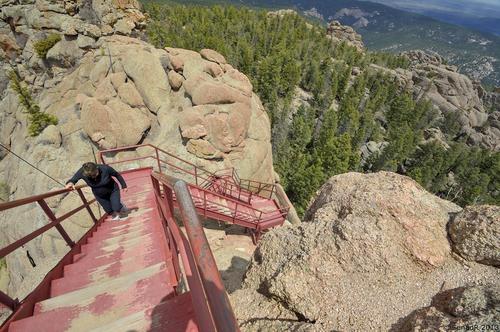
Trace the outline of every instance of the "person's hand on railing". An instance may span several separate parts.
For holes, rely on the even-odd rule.
[[[72,183],[70,182],[66,184],[65,188],[68,189],[75,190],[75,185]]]

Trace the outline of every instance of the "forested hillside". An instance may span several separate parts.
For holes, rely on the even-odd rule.
[[[363,36],[364,43],[370,50],[382,50],[393,53],[397,53],[417,49],[422,49],[439,53],[451,64],[458,66],[461,72],[474,79],[479,80],[490,88],[500,85],[500,37],[463,26],[446,23],[447,19],[441,20],[419,14],[390,7],[380,1],[337,0],[333,1],[315,0],[142,0],[146,2],[211,5],[217,4],[224,5],[247,6],[272,10],[276,9],[291,8],[325,25],[333,19],[352,27]],[[493,20],[490,24],[494,26],[497,21]],[[476,19],[477,24],[482,20]]]
[[[325,28],[307,21],[299,15],[279,15],[251,9],[219,6],[211,7],[147,4],[146,9],[152,19],[147,28],[149,39],[157,47],[176,47],[196,50],[210,48],[222,53],[231,64],[250,77],[255,90],[261,98],[271,120],[275,167],[290,198],[302,214],[314,192],[331,176],[349,171],[366,171],[390,170],[411,176],[432,192],[462,205],[474,203],[500,203],[500,154],[478,148],[469,147],[457,139],[456,126],[452,117],[438,118],[428,101],[400,88],[394,80],[377,71],[369,70],[369,65],[374,63],[389,68],[406,68],[410,64],[406,58],[389,54],[362,52],[344,42],[334,43],[327,37]],[[361,159],[360,148],[368,141],[379,143],[384,148],[366,160]],[[423,140],[424,130],[439,127],[445,135],[446,143]],[[298,90],[311,97],[299,107],[296,102]]]

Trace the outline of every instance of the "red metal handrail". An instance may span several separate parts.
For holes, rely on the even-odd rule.
[[[167,232],[174,241],[174,247],[181,257],[193,300],[195,313],[199,325],[204,331],[237,332],[239,328],[212,253],[197,213],[187,185],[184,181],[154,171],[152,178],[155,195]],[[177,202],[180,208],[181,216],[189,241],[185,237],[173,217],[173,192],[175,192]],[[159,187],[163,186],[163,194]]]
[[[219,178],[216,174],[200,168],[195,165],[151,144],[141,144],[143,145],[138,145],[99,151],[99,158],[103,164],[108,164],[110,165],[128,162],[148,159],[149,158],[155,159],[157,161],[158,171],[162,174],[161,163],[162,163],[174,169],[194,177],[195,184],[200,185],[198,179],[213,183],[213,178]],[[104,158],[105,153],[124,151],[141,147],[150,147],[155,149],[155,156],[146,156],[115,161],[110,162],[106,162]],[[194,169],[194,171],[190,171],[168,162],[159,157],[159,152],[161,152],[176,160],[186,164]],[[226,180],[222,179],[225,187],[235,187],[242,191],[242,189],[237,186],[233,186],[233,184]],[[208,174],[208,177],[201,176],[204,173]],[[251,203],[248,199],[246,203]],[[250,200],[251,195],[249,197]]]
[[[56,216],[47,204],[46,199],[67,193],[72,191],[72,189],[62,189],[49,192],[44,194],[16,200],[0,204],[0,211],[4,211],[37,202],[51,222],[8,245],[0,250],[0,258],[3,258],[14,251],[52,228],[56,228],[69,247],[74,249],[75,243],[67,233],[61,223],[68,218],[80,211],[86,208],[95,225],[98,221],[89,206],[97,200],[87,201],[81,189],[87,186],[85,185],[75,186],[75,188],[83,204],[59,217]],[[26,302],[29,296],[21,302],[0,291],[0,303],[14,311],[20,305]]]
[[[168,240],[173,246],[174,260],[173,264],[177,281],[181,278],[180,268],[176,252],[180,255],[195,305],[194,309],[197,317],[197,322],[203,331],[239,331],[238,326],[214,259],[196,212],[187,187],[183,181],[156,173],[152,175],[154,189],[161,216],[167,229]],[[0,251],[2,257],[16,249],[31,239],[58,225],[62,227],[61,222],[86,207],[95,224],[80,240],[74,243],[67,237],[72,248],[56,266],[46,276],[40,285],[21,302],[0,291],[0,302],[9,307],[14,311],[1,327],[0,331],[7,331],[11,321],[22,319],[31,315],[35,303],[48,298],[51,280],[62,277],[64,265],[71,263],[72,257],[80,251],[81,246],[103,220],[104,216],[97,221],[89,207],[95,200],[88,202],[80,189],[86,186],[77,186],[76,189],[83,202],[82,205],[57,218],[46,204],[45,199],[70,192],[71,189],[58,190],[44,194],[0,204],[0,212],[37,202],[42,208],[52,222],[8,246]],[[180,230],[173,217],[173,192],[175,192],[188,238]],[[161,183],[163,191],[159,189]]]
[[[223,169],[216,172],[216,174],[227,172],[229,172],[235,184],[241,189],[254,194],[254,193],[262,197],[268,198],[272,198],[273,193],[275,193],[276,189],[275,190],[276,184],[262,182],[254,180],[246,179],[241,179],[238,175],[236,171],[233,166],[233,168]],[[262,191],[270,193],[268,196],[264,196],[260,193],[264,192]],[[267,187],[271,187],[271,190],[267,189]],[[253,190],[250,189],[255,189],[255,193]],[[246,182],[246,190],[245,188],[245,184]]]
[[[250,201],[252,197],[253,193],[249,188],[253,188],[259,191],[263,191],[266,187],[271,186],[270,196],[265,198],[272,198],[272,194],[275,192],[274,188],[274,184],[265,183],[251,180],[243,180],[239,178],[234,168],[226,169],[215,173],[202,169],[191,163],[168,152],[151,144],[143,144],[131,146],[99,151],[99,158],[103,164],[118,164],[132,161],[145,160],[151,158],[156,160],[159,174],[163,174],[162,167],[162,163],[165,165],[195,178],[194,184],[189,185],[194,186],[200,190],[206,190],[200,186],[204,183],[197,180],[199,178],[204,181],[217,185],[214,179],[216,178],[224,183],[223,193],[219,193],[214,191],[210,191],[211,194],[221,195],[221,197],[234,203],[235,205],[235,217],[238,212],[237,207],[242,205],[242,201],[237,198],[241,198],[241,192],[239,192],[237,197],[232,196],[232,189],[234,184],[220,177],[217,173],[226,171],[230,171],[233,181],[240,183],[247,182],[248,189],[246,192],[248,196],[247,204],[243,204],[246,208],[254,210],[256,215],[260,215],[254,223],[258,224],[263,221],[262,217],[270,214],[273,212],[264,212],[250,205]],[[155,156],[145,156],[115,161],[107,162],[104,158],[104,154],[136,149],[143,147],[147,147],[155,149]],[[160,158],[159,151],[165,154],[169,157],[193,168],[193,171],[187,170],[172,163]],[[287,206],[282,206],[278,200],[278,210],[285,219],[290,208]],[[228,186],[231,191],[230,195],[227,194]],[[235,185],[240,191],[245,189]],[[200,174],[208,174],[208,177],[205,177]]]
[[[154,149],[156,156],[147,156],[117,161],[110,162],[106,164],[113,164],[139,160],[143,159],[152,158],[157,160],[158,171],[162,173],[160,161],[183,172],[186,172],[186,170],[160,159],[159,156],[159,151],[174,159],[191,167],[198,172],[203,172],[208,174],[211,176],[217,176],[217,173],[224,171],[231,171],[231,175],[235,183],[239,188],[244,190],[243,182],[247,183],[247,190],[250,191],[250,188],[263,190],[270,193],[269,197],[264,198],[272,198],[272,195],[275,191],[275,184],[261,182],[253,180],[244,179],[240,179],[235,169],[231,168],[219,171],[215,173],[202,169],[190,162],[183,159],[160,148],[151,144],[139,144],[141,145],[136,145],[111,149],[99,151],[99,158],[102,163],[106,163],[104,159],[104,154],[108,153],[131,150],[143,147],[149,147]],[[271,186],[271,190],[264,190],[265,188]],[[225,181],[227,185],[231,185],[231,182]],[[195,175],[194,172],[189,175]]]
[[[233,200],[235,204],[234,213],[235,216],[238,213],[246,215],[250,217],[254,217],[252,219],[256,219],[256,216],[252,216],[252,215],[242,211],[238,211],[238,207],[243,205],[241,203],[236,200]],[[210,204],[222,207],[228,209],[230,209],[228,207],[222,204],[211,201],[210,200]],[[210,192],[211,195],[221,197],[219,198],[227,199],[227,197],[223,195],[221,195],[215,192]],[[203,198],[204,200],[203,205],[206,206],[207,199],[206,197],[206,193],[207,192],[203,191],[204,195]],[[253,210],[260,213],[262,213],[262,211],[255,209]],[[255,223],[259,223],[259,219],[257,217],[257,220],[255,220]],[[233,215],[232,210],[230,212],[232,218]],[[196,196],[194,197],[198,198],[202,197]]]

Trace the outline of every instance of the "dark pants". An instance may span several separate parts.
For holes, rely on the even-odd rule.
[[[114,190],[108,195],[99,194],[99,195],[94,193],[96,199],[100,204],[102,206],[106,213],[111,214],[114,212],[118,212],[122,209],[122,205],[120,201],[120,190]]]

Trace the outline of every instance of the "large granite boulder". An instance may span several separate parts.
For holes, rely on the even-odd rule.
[[[434,294],[440,290],[459,287],[469,283],[492,283],[497,280],[498,270],[493,267],[472,263],[465,266],[455,258],[448,241],[446,227],[451,215],[460,211],[461,207],[430,194],[414,181],[409,178],[392,173],[382,172],[373,174],[348,173],[331,178],[320,190],[305,216],[305,221],[299,227],[284,227],[273,230],[264,236],[254,254],[242,288],[231,295],[237,316],[244,330],[254,331],[256,322],[268,320],[276,324],[283,323],[281,331],[287,329],[285,322],[308,323],[313,331],[353,330],[360,331],[388,330],[401,324],[400,318],[408,316],[412,311],[427,305]],[[252,310],[248,310],[248,302],[252,302]]]
[[[433,298],[430,306],[416,311],[406,318],[399,328],[394,331],[408,332],[412,331],[417,332],[449,331],[456,330],[472,330],[477,329],[487,331],[492,331],[497,330],[500,325],[500,285],[497,283],[492,285],[484,286],[462,287],[448,290],[439,293]]]
[[[62,67],[70,67],[74,66],[77,61],[83,56],[83,52],[78,45],[76,40],[69,40],[63,39],[57,43],[47,52],[46,59],[50,62],[54,63]]]
[[[94,37],[98,37],[116,32],[124,34],[132,34],[135,30],[144,28],[146,17],[141,11],[142,7],[139,1],[130,0],[81,1],[75,0],[59,1],[42,0],[34,2],[3,1],[0,17],[5,22],[12,20],[16,22],[16,29],[31,34],[39,30],[56,30],[68,36],[84,35]],[[129,27],[126,32],[122,30],[125,25]]]
[[[373,64],[368,67],[372,71],[382,72],[394,78],[402,89],[412,90],[415,97],[427,99],[431,102],[437,112],[437,120],[442,119],[447,115],[459,123],[460,129],[457,135],[466,138],[466,142],[470,145],[482,147],[497,151],[500,149],[500,109],[484,107],[481,95],[481,91],[473,81],[465,75],[458,72],[457,67],[445,64],[442,58],[437,54],[418,50],[403,53],[410,61],[409,69],[390,69]]]
[[[453,249],[455,251],[465,259],[495,266],[500,267],[500,207],[487,205],[471,206],[467,207],[452,220],[449,225],[449,233]]]
[[[327,36],[335,42],[339,42],[344,41],[350,46],[354,47],[359,51],[363,52],[365,48],[360,34],[356,33],[354,29],[351,27],[344,25],[337,21],[332,21],[328,24],[327,31]]]
[[[267,115],[248,78],[227,64],[220,65],[217,61],[222,62],[223,57],[214,51],[204,50],[204,57],[197,52],[177,49],[158,50],[144,42],[124,36],[100,37],[96,44],[96,49],[90,49],[80,60],[74,71],[64,77],[57,85],[42,92],[40,102],[43,111],[56,115],[62,122],[79,121],[84,132],[101,148],[112,148],[146,142],[160,145],[180,157],[212,171],[235,166],[241,177],[268,182],[274,181],[270,140],[270,125]],[[175,69],[173,59],[177,59],[184,65]]]

